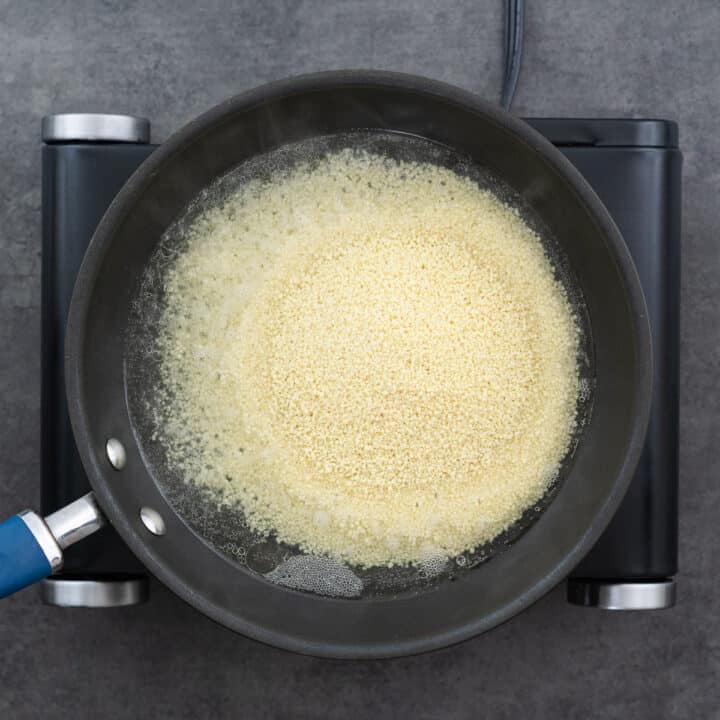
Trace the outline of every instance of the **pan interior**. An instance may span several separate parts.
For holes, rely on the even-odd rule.
[[[294,589],[345,598],[395,596],[424,592],[471,571],[499,554],[533,524],[556,495],[572,464],[573,454],[591,413],[594,369],[591,335],[584,300],[561,248],[548,229],[512,189],[489,170],[445,146],[417,136],[383,131],[365,130],[316,137],[283,146],[245,161],[204,189],[166,230],[136,287],[124,344],[126,394],[131,420],[138,443],[154,481],[179,516],[205,542],[243,570]],[[266,180],[278,172],[319,160],[328,154],[348,147],[397,160],[436,164],[472,179],[480,187],[491,191],[503,201],[517,207],[526,223],[538,234],[565,290],[579,324],[581,336],[578,366],[580,389],[578,397],[576,431],[557,477],[543,497],[501,536],[453,559],[418,566],[361,568],[342,564],[327,558],[304,555],[298,548],[258,534],[250,528],[239,507],[221,503],[213,492],[185,480],[169,461],[162,439],[162,417],[156,406],[157,389],[162,387],[158,350],[155,341],[165,305],[163,289],[165,273],[184,248],[185,231],[208,207],[215,207],[245,183],[256,179]]]

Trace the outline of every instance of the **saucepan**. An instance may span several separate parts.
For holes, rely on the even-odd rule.
[[[61,568],[64,548],[109,522],[154,576],[192,606],[234,631],[276,646],[303,653],[343,658],[384,657],[416,653],[446,646],[492,628],[530,605],[565,577],[592,546],[611,519],[631,479],[643,444],[649,412],[652,363],[647,311],[635,268],[619,231],[591,188],[558,150],[525,123],[492,104],[450,85],[408,75],[381,72],[343,71],[304,76],[277,82],[232,98],[188,124],[159,147],[125,184],[98,226],[77,277],[67,326],[65,363],[68,406],[75,438],[93,492],[45,519],[28,510],[0,525],[0,594],[6,595]],[[177,498],[162,466],[148,456],[146,431],[132,410],[132,398],[144,389],[128,370],[139,283],[165,231],[207,186],[246,160],[289,143],[359,130],[416,136],[448,148],[493,173],[558,250],[581,300],[585,336],[583,367],[593,391],[576,445],[547,498],[475,563],[429,579],[407,574],[394,586],[371,574],[359,575],[365,589],[352,598],[320,594],[271,582],[264,568],[240,561],[229,549],[233,522],[217,522],[190,507],[202,503],[202,496]]]

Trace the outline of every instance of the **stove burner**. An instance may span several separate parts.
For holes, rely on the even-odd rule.
[[[652,412],[644,452],[627,495],[605,533],[572,574],[568,583],[568,600],[574,604],[609,609],[654,609],[674,605],[677,564],[678,389],[681,157],[676,124],[659,120],[571,119],[535,118],[527,121],[559,147],[593,187],[607,207],[624,236],[636,264],[646,298],[652,333],[655,369]],[[90,491],[75,445],[66,406],[63,371],[63,350],[66,319],[76,273],[97,223],[127,178],[156,147],[149,144],[150,124],[146,119],[123,115],[69,114],[47,116],[42,122],[43,156],[42,376],[42,513],[46,516]],[[45,603],[64,606],[101,607],[135,604],[148,598],[146,571],[111,527],[66,550],[63,572],[43,582],[42,596]]]

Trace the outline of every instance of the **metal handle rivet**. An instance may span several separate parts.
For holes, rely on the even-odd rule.
[[[140,510],[140,519],[148,531],[157,536],[165,535],[166,527],[163,519],[159,513],[153,509],[148,507],[142,507]]]
[[[117,470],[121,470],[125,467],[127,459],[126,451],[124,445],[116,438],[109,438],[106,443],[106,451],[107,457],[112,467]]]

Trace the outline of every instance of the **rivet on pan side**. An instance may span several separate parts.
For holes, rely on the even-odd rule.
[[[148,531],[155,535],[160,536],[164,535],[166,531],[166,527],[163,519],[158,512],[148,507],[142,507],[140,510],[140,516],[141,520]]]
[[[121,470],[125,467],[127,458],[125,447],[117,438],[109,438],[106,443],[106,452],[108,460],[114,469]]]

